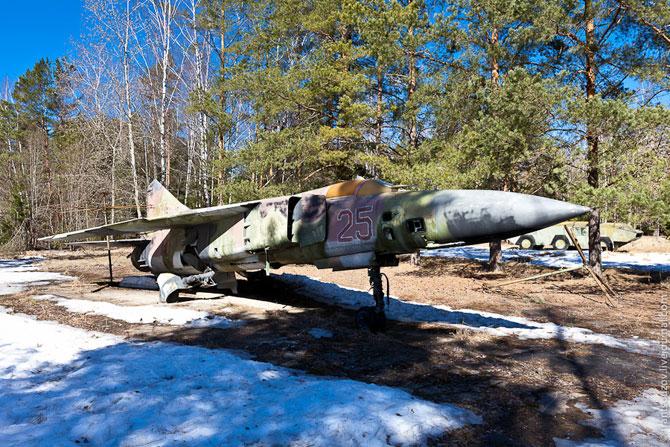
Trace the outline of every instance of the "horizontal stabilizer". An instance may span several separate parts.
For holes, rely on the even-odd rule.
[[[114,236],[124,234],[138,234],[179,227],[184,227],[213,222],[218,220],[236,218],[241,219],[249,208],[258,203],[257,201],[239,203],[198,209],[189,209],[175,214],[153,218],[139,218],[92,228],[40,238],[39,241],[58,241],[63,242],[79,240],[94,237]]]
[[[151,241],[150,239],[144,238],[134,238],[130,239],[115,239],[107,241],[107,240],[84,241],[72,242],[68,242],[67,245],[76,246],[84,246],[105,245],[108,243],[112,246],[134,246],[146,244]]]

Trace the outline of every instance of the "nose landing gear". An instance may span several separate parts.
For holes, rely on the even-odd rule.
[[[367,328],[374,333],[384,331],[386,327],[385,302],[385,297],[388,301],[389,287],[389,281],[387,276],[381,272],[379,266],[373,266],[368,269],[368,273],[370,284],[372,289],[375,302],[375,306],[363,307],[358,310],[356,314],[356,323],[359,328]],[[382,276],[386,278],[387,289],[385,295],[383,287]]]

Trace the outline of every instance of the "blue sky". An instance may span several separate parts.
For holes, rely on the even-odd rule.
[[[78,39],[80,32],[82,8],[82,0],[0,0],[0,8],[3,18],[0,28],[0,83],[7,77],[11,80],[15,80],[38,60],[43,57],[53,59],[66,54],[72,41]]]

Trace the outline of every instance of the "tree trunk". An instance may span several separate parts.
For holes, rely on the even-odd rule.
[[[123,59],[124,77],[125,99],[129,157],[133,182],[134,196],[137,218],[141,217],[141,211],[139,195],[139,190],[135,154],[135,149],[132,118],[133,119],[131,96],[130,98],[129,50],[130,28],[131,25],[130,18],[130,0],[126,0],[126,21],[124,41],[124,50]]]
[[[159,129],[159,146],[160,168],[160,173],[161,181],[166,185],[164,186],[169,186],[169,172],[167,158],[167,152],[165,134],[165,117],[162,111],[160,113],[158,131]]]
[[[490,254],[489,252],[488,270],[492,272],[498,272],[503,270],[501,265],[502,257],[502,244],[500,240],[489,242],[489,246]]]
[[[377,68],[377,76],[376,99],[376,118],[375,139],[375,143],[378,154],[381,153],[382,136],[383,122],[383,71],[382,67],[378,65]]]
[[[225,132],[224,123],[220,123],[219,128],[219,139],[218,158],[219,164],[217,180],[217,186],[219,191],[217,195],[217,201],[220,206],[224,203],[222,192],[222,190],[225,180],[225,173],[224,164],[226,147],[225,146]],[[226,20],[225,2],[221,2],[220,34],[221,69],[220,67],[222,83],[226,81],[226,46],[225,42],[226,24],[225,20]],[[226,99],[225,90],[221,89],[220,104],[222,115],[224,117],[226,110]]]
[[[168,75],[169,53],[169,43],[164,43],[164,48],[161,66],[162,70],[161,79],[161,97],[159,123],[159,150],[161,166],[161,175],[166,187],[170,187],[170,151],[168,144],[166,125],[167,105],[167,89]],[[166,34],[169,31],[165,30]],[[166,39],[169,41],[169,37]]]
[[[487,266],[488,271],[493,272],[499,272],[503,270],[501,262],[502,260],[502,241],[500,240],[489,242],[489,260]],[[500,72],[499,64],[496,55],[491,55],[491,82],[494,89],[498,88],[499,84]],[[494,26],[492,29],[489,41],[492,47],[496,47],[499,43],[498,34],[498,29]],[[503,182],[503,190],[506,191],[509,189],[507,180]]]
[[[207,116],[203,113],[199,113],[199,136],[200,150],[199,154],[200,164],[200,169],[199,173],[200,177],[200,183],[202,190],[204,202],[206,206],[211,206],[211,201],[208,184],[209,172],[208,168],[209,164],[209,154],[207,136]]]
[[[208,181],[209,151],[207,135],[208,133],[208,123],[207,116],[204,112],[199,111],[197,116],[198,158],[200,162],[197,177],[197,182],[199,186],[205,206],[211,205]],[[198,27],[197,6],[196,1],[192,1],[191,30],[193,34],[192,42],[193,41],[195,61],[195,78],[196,88],[199,100],[201,100],[207,87],[206,82],[207,77],[203,66],[205,56],[201,50],[198,35]]]
[[[190,191],[190,186],[193,167],[193,157],[195,142],[194,132],[192,128],[189,131],[187,141],[187,164],[185,185],[184,200],[185,203],[188,204],[189,195]]]
[[[161,58],[160,62],[161,72],[160,99],[159,121],[158,125],[159,135],[159,152],[161,167],[161,177],[166,186],[170,186],[171,180],[171,150],[167,133],[167,117],[169,106],[168,101],[168,69],[170,64],[172,19],[174,14],[174,6],[171,1],[163,1],[159,3],[154,3],[155,14],[161,40]]]
[[[592,0],[585,0],[584,5],[585,27],[585,66],[586,88],[586,100],[588,104],[596,95],[596,75],[597,69],[595,65],[595,45],[596,47],[595,24],[592,9]],[[587,178],[588,183],[591,188],[596,189],[599,187],[599,154],[598,147],[599,139],[597,132],[592,123],[588,122],[586,132],[588,169]],[[589,265],[600,274],[601,271],[600,219],[600,210],[595,206],[589,218]]]
[[[116,186],[116,149],[115,145],[111,145],[112,156],[110,169],[111,171],[111,183],[110,187],[111,205],[111,223],[115,223],[115,216],[116,196],[115,192]],[[123,121],[119,120],[119,132],[117,135],[117,141],[122,132],[122,122]]]
[[[414,49],[412,49],[408,57],[409,72],[408,87],[408,101],[413,110],[410,118],[409,137],[409,145],[412,149],[416,149],[419,144],[419,139],[416,114],[411,103],[415,94],[417,86],[417,74],[416,59]],[[409,33],[413,35],[414,31],[413,28],[410,28]]]
[[[491,80],[495,87],[499,86],[500,70],[499,63],[496,56],[494,54],[491,58]],[[490,43],[492,47],[497,47],[499,42],[499,33],[497,27],[494,26],[491,32]]]
[[[144,159],[145,184],[149,186],[151,179],[149,178],[150,176],[149,161],[149,156],[146,138],[142,138],[143,155]],[[152,178],[156,178],[155,176]]]

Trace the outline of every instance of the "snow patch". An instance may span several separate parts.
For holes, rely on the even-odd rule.
[[[588,414],[593,418],[582,423],[598,428],[604,435],[604,439],[588,439],[581,441],[574,441],[563,439],[555,439],[556,447],[625,446],[656,447],[664,447],[670,445],[670,427],[667,423],[667,418],[670,413],[670,401],[667,393],[656,389],[647,389],[639,396],[629,401],[625,400],[618,401],[613,407],[603,410],[591,409],[582,404],[575,405],[581,410]]]
[[[120,337],[77,329],[24,316],[0,312],[0,446],[68,445],[76,443],[95,445],[249,445],[253,444],[330,446],[335,445],[401,445],[425,443],[430,436],[438,436],[467,424],[481,423],[481,417],[454,405],[438,404],[418,399],[401,390],[349,380],[322,378],[264,363],[243,359],[227,351],[155,342],[126,342]]]
[[[29,258],[5,259],[0,259],[0,295],[8,295],[21,292],[32,286],[45,285],[55,281],[68,281],[75,278],[54,272],[47,272],[37,271],[37,267],[32,264],[44,259],[40,257],[33,257]]]
[[[451,326],[484,332],[494,336],[506,336],[515,335],[523,339],[557,339],[575,343],[597,344],[651,356],[661,356],[666,346],[656,341],[637,338],[618,338],[610,335],[597,333],[585,328],[563,326],[552,323],[537,322],[521,317],[507,316],[489,312],[464,309],[455,309],[441,305],[431,305],[401,300],[395,297],[391,297],[387,312],[387,318],[398,321],[426,323],[443,323]],[[321,281],[317,278],[284,273],[276,277],[317,301],[351,309],[374,305],[374,300],[369,292]]]
[[[65,298],[51,295],[33,297],[38,300],[46,300],[54,302],[59,306],[76,313],[100,315],[130,323],[157,324],[191,327],[210,327],[227,328],[241,323],[221,316],[217,316],[206,312],[171,306],[148,305],[122,306],[107,302]]]
[[[527,250],[507,249],[502,251],[502,262],[526,262],[533,265],[556,268],[564,268],[582,265],[582,261],[577,251],[573,250],[564,251],[554,250]],[[602,252],[602,268],[625,269],[639,271],[670,271],[670,253],[640,253]],[[465,247],[453,247],[420,252],[422,256],[429,257],[459,258],[487,262],[489,257],[489,250],[485,248],[467,246]],[[588,258],[588,249],[584,253]]]

